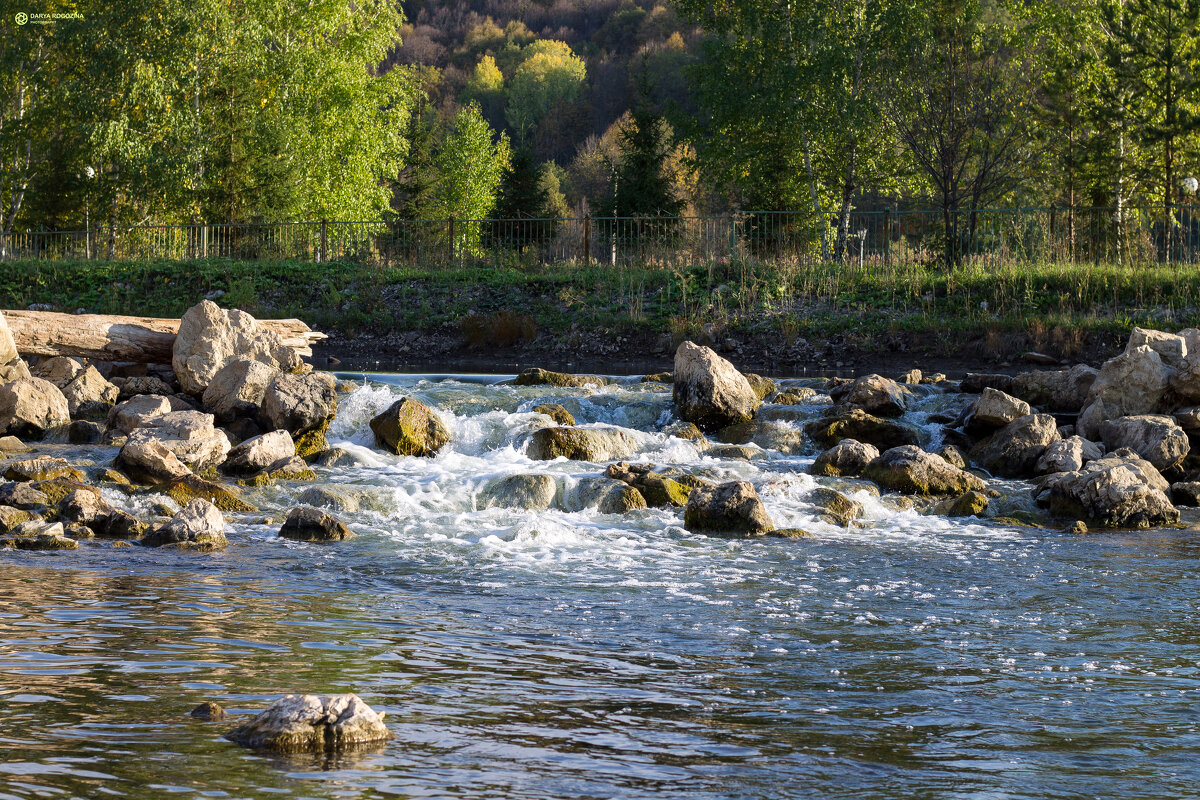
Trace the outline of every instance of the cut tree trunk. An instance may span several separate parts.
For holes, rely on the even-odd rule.
[[[27,356],[73,356],[105,361],[171,364],[172,350],[180,323],[178,319],[99,315],[80,315],[49,312],[3,310],[3,314],[13,335],[19,354]],[[303,322],[296,319],[282,320],[258,320],[260,325],[279,334],[283,343],[307,358],[312,355],[311,345],[327,336],[312,330]]]

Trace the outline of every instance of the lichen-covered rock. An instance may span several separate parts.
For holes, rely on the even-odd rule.
[[[648,508],[646,500],[637,489],[624,482],[606,477],[590,477],[580,480],[568,497],[568,508],[574,512],[594,507],[602,514],[622,514],[632,510]]]
[[[363,461],[357,454],[340,447],[332,447],[317,452],[313,458],[314,463],[324,468],[351,467],[362,465]]]
[[[1190,449],[1188,437],[1171,417],[1154,415],[1138,415],[1107,421],[1101,425],[1101,437],[1106,447],[1111,451],[1129,448],[1160,471],[1165,471],[1182,463]]]
[[[559,425],[572,426],[576,424],[575,419],[566,408],[559,404],[541,404],[533,408],[533,412],[544,414],[548,416]]]
[[[354,536],[353,532],[344,524],[331,515],[319,509],[308,506],[299,506],[290,511],[279,533],[281,537],[301,541],[339,541]]]
[[[897,417],[906,412],[909,391],[892,380],[876,374],[871,374],[858,378],[848,385],[832,390],[831,395],[835,401],[864,411],[877,417]]]
[[[231,449],[222,467],[224,471],[233,474],[252,474],[263,470],[278,461],[295,456],[295,447],[291,435],[285,430],[276,430],[245,441]]]
[[[41,481],[56,478],[66,478],[81,482],[85,480],[83,473],[73,467],[64,459],[45,456],[38,457],[8,462],[4,467],[3,477],[8,480],[17,481]]]
[[[21,510],[34,511],[52,504],[48,495],[38,489],[31,482],[8,482],[0,485],[0,506],[7,506]]]
[[[804,433],[821,447],[830,448],[845,439],[852,439],[875,447],[881,451],[904,445],[916,445],[920,441],[917,433],[913,428],[894,420],[887,420],[871,415],[860,409],[855,408],[810,421],[804,425]]]
[[[125,446],[157,442],[175,454],[178,459],[195,472],[203,472],[221,465],[225,460],[231,448],[230,442],[224,431],[214,427],[213,415],[195,411],[177,411],[149,419],[129,435]]]
[[[1034,474],[1038,461],[1049,445],[1060,438],[1054,417],[1046,414],[1029,414],[1016,419],[971,450],[970,459],[994,475],[1016,478]]]
[[[64,526],[60,523],[51,523],[38,519],[33,519],[19,525],[0,537],[0,546],[9,546],[24,550],[48,551],[63,550],[75,550],[79,543],[65,535]]]
[[[1078,436],[1073,436],[1050,443],[1039,459],[1034,470],[1039,474],[1051,474],[1059,472],[1071,472],[1080,470],[1086,462],[1100,458],[1103,454],[1101,448],[1095,443]]]
[[[217,373],[234,358],[247,358],[262,362],[283,372],[298,369],[302,363],[296,351],[282,342],[278,334],[261,326],[250,314],[237,310],[225,310],[206,300],[188,310],[181,319],[173,350],[172,367],[182,389],[189,394],[198,396],[202,394]]]
[[[206,480],[195,475],[187,475],[169,482],[160,490],[182,507],[193,500],[198,498],[206,500],[222,511],[235,513],[258,511],[256,507],[247,502],[231,487]]]
[[[323,372],[314,372],[303,375],[283,374],[277,376],[269,383],[264,394],[260,418],[266,430],[286,430],[294,436],[319,429],[323,430],[334,417],[338,409],[336,381],[331,374]]]
[[[538,368],[530,368],[523,371],[514,379],[513,383],[519,386],[548,385],[558,387],[566,387],[581,388],[587,386],[598,386],[606,384],[607,380],[598,376],[578,375],[549,371]]]
[[[769,378],[753,373],[745,373],[744,376],[759,400],[764,400],[767,396],[776,392],[777,388],[775,382]]]
[[[1059,516],[1085,520],[1090,524],[1103,527],[1145,528],[1178,522],[1179,514],[1168,497],[1170,486],[1150,463],[1141,459],[1128,450],[1089,462],[1079,471],[1052,475],[1043,482],[1036,495],[1037,503]]]
[[[172,519],[149,534],[142,540],[142,544],[155,547],[170,546],[201,551],[209,551],[223,548],[228,544],[224,532],[224,520],[220,511],[212,504],[202,499],[194,499],[184,506]]]
[[[1031,414],[1030,405],[1022,400],[990,387],[986,387],[972,405],[968,429],[991,430],[1004,427],[1019,418]]]
[[[114,467],[122,471],[134,482],[151,485],[168,482],[188,475],[192,471],[169,449],[157,440],[129,442],[122,446],[114,463]]]
[[[6,505],[0,505],[0,533],[5,533],[13,529],[23,523],[35,519],[36,515],[30,512]]]
[[[254,359],[236,358],[230,361],[215,374],[203,394],[203,406],[219,421],[225,423],[240,417],[255,418],[260,414],[268,387],[280,374],[279,370],[269,364]]]
[[[479,495],[479,505],[483,508],[495,507],[534,510],[544,510],[552,507],[557,491],[557,485],[553,477],[547,474],[519,474],[505,477],[489,483]]]
[[[990,499],[980,491],[970,491],[953,498],[945,498],[936,502],[928,509],[928,513],[941,516],[952,517],[962,517],[981,516],[988,507]]]
[[[226,715],[225,711],[218,703],[207,701],[198,705],[189,712],[189,716],[199,719],[214,721],[224,719]]]
[[[689,531],[741,536],[758,536],[774,531],[774,526],[752,484],[744,481],[737,481],[712,486],[697,487],[691,492],[684,514],[684,525]]]
[[[99,492],[90,488],[72,490],[58,505],[59,519],[87,527],[92,535],[118,539],[138,539],[145,533],[147,526],[127,512],[115,508],[102,498]]]
[[[868,463],[879,457],[880,451],[874,446],[851,439],[843,439],[835,445],[819,454],[809,470],[811,474],[829,477],[850,477],[860,475]]]
[[[271,485],[281,481],[312,481],[317,479],[316,473],[310,468],[305,460],[297,456],[286,456],[277,460],[253,475],[238,481],[240,485],[251,487],[261,487]]]
[[[1011,383],[1011,393],[1033,405],[1048,411],[1073,412],[1078,411],[1086,405],[1089,393],[1099,373],[1096,369],[1085,365],[1075,365],[1068,369],[1053,371],[1036,371],[1023,373],[1014,377]]]
[[[556,427],[538,430],[530,437],[527,452],[529,458],[535,460],[552,460],[559,457],[580,461],[603,462],[629,457],[636,450],[637,442],[629,433],[617,428],[579,428]]]
[[[745,377],[729,362],[710,349],[685,341],[676,351],[673,375],[674,379],[673,398],[679,416],[682,420],[692,422],[704,431],[713,431],[754,418],[762,402]]]
[[[793,387],[780,391],[770,398],[770,402],[782,405],[797,405],[809,403],[816,395],[816,391],[808,387]]]
[[[696,486],[704,484],[682,482],[669,475],[665,475],[654,471],[654,465],[645,463],[633,464],[626,462],[620,462],[606,467],[606,477],[621,481],[637,489],[650,507],[685,507],[689,494]],[[680,475],[681,478],[689,477]]]
[[[915,446],[906,445],[887,450],[867,465],[862,474],[882,487],[907,494],[926,496],[943,495],[957,495],[969,491],[983,491],[986,487],[982,480],[976,476],[952,465],[940,456],[928,453]]]
[[[856,501],[852,500],[837,490],[826,487],[819,487],[809,492],[808,499],[818,508],[818,516],[825,522],[842,527],[848,527],[863,514],[863,506]]]
[[[386,740],[390,734],[383,722],[383,713],[374,711],[354,694],[320,698],[313,695],[287,695],[255,717],[232,730],[225,737],[241,745],[284,753],[311,752],[324,752]]]
[[[414,398],[402,398],[369,422],[377,447],[399,455],[433,457],[449,442],[450,434],[435,412]]]
[[[23,378],[0,385],[0,435],[7,434],[30,440],[41,439],[50,428],[69,423],[70,419],[68,402],[60,390],[50,382],[37,378]]]

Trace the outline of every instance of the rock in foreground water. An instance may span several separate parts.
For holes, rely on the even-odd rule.
[[[353,693],[339,696],[321,697],[313,695],[286,695],[256,717],[227,733],[225,737],[241,745],[284,753],[321,752],[386,740],[390,734],[383,722],[384,713],[375,711]]]
[[[224,532],[224,520],[220,511],[211,503],[202,499],[193,499],[168,522],[145,537],[141,543],[150,546],[161,546],[172,545],[182,548],[208,551],[223,548],[228,544]]]
[[[614,428],[582,428],[557,427],[538,430],[530,438],[526,454],[532,460],[552,460],[559,457],[580,461],[603,462],[630,456],[636,450],[636,441],[625,431]]]
[[[435,413],[422,403],[412,398],[403,398],[372,419],[369,424],[374,434],[376,446],[399,455],[432,457],[449,442],[449,432]]]
[[[684,514],[685,527],[690,531],[743,536],[758,536],[774,531],[774,526],[752,484],[745,481],[736,481],[713,486],[700,486],[691,491]]]
[[[869,464],[863,472],[863,476],[883,487],[904,493],[924,496],[945,495],[956,495],[971,491],[983,491],[986,487],[981,479],[952,465],[940,456],[928,453],[915,446],[903,446],[887,450]]]
[[[1127,450],[1088,463],[1079,471],[1052,475],[1039,488],[1036,499],[1038,504],[1060,516],[1082,519],[1101,527],[1144,528],[1178,522],[1179,514],[1168,497],[1170,486],[1152,465]]]
[[[299,541],[339,541],[354,536],[353,532],[345,525],[330,514],[309,506],[302,506],[292,509],[279,532],[279,536]]]

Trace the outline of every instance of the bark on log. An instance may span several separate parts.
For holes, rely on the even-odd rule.
[[[51,312],[17,311],[3,310],[3,314],[14,337],[18,352],[23,355],[82,357],[105,361],[171,364],[172,350],[180,322],[176,319],[99,315],[77,315]],[[294,348],[302,356],[312,356],[312,343],[328,337],[322,333],[311,330],[304,322],[294,319],[281,320],[258,320],[259,324],[279,334],[284,344]]]

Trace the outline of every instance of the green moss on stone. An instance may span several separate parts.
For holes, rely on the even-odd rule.
[[[188,475],[171,482],[160,490],[174,500],[180,507],[197,498],[209,501],[220,510],[230,512],[255,512],[257,508],[243,500],[230,488],[195,476]]]

